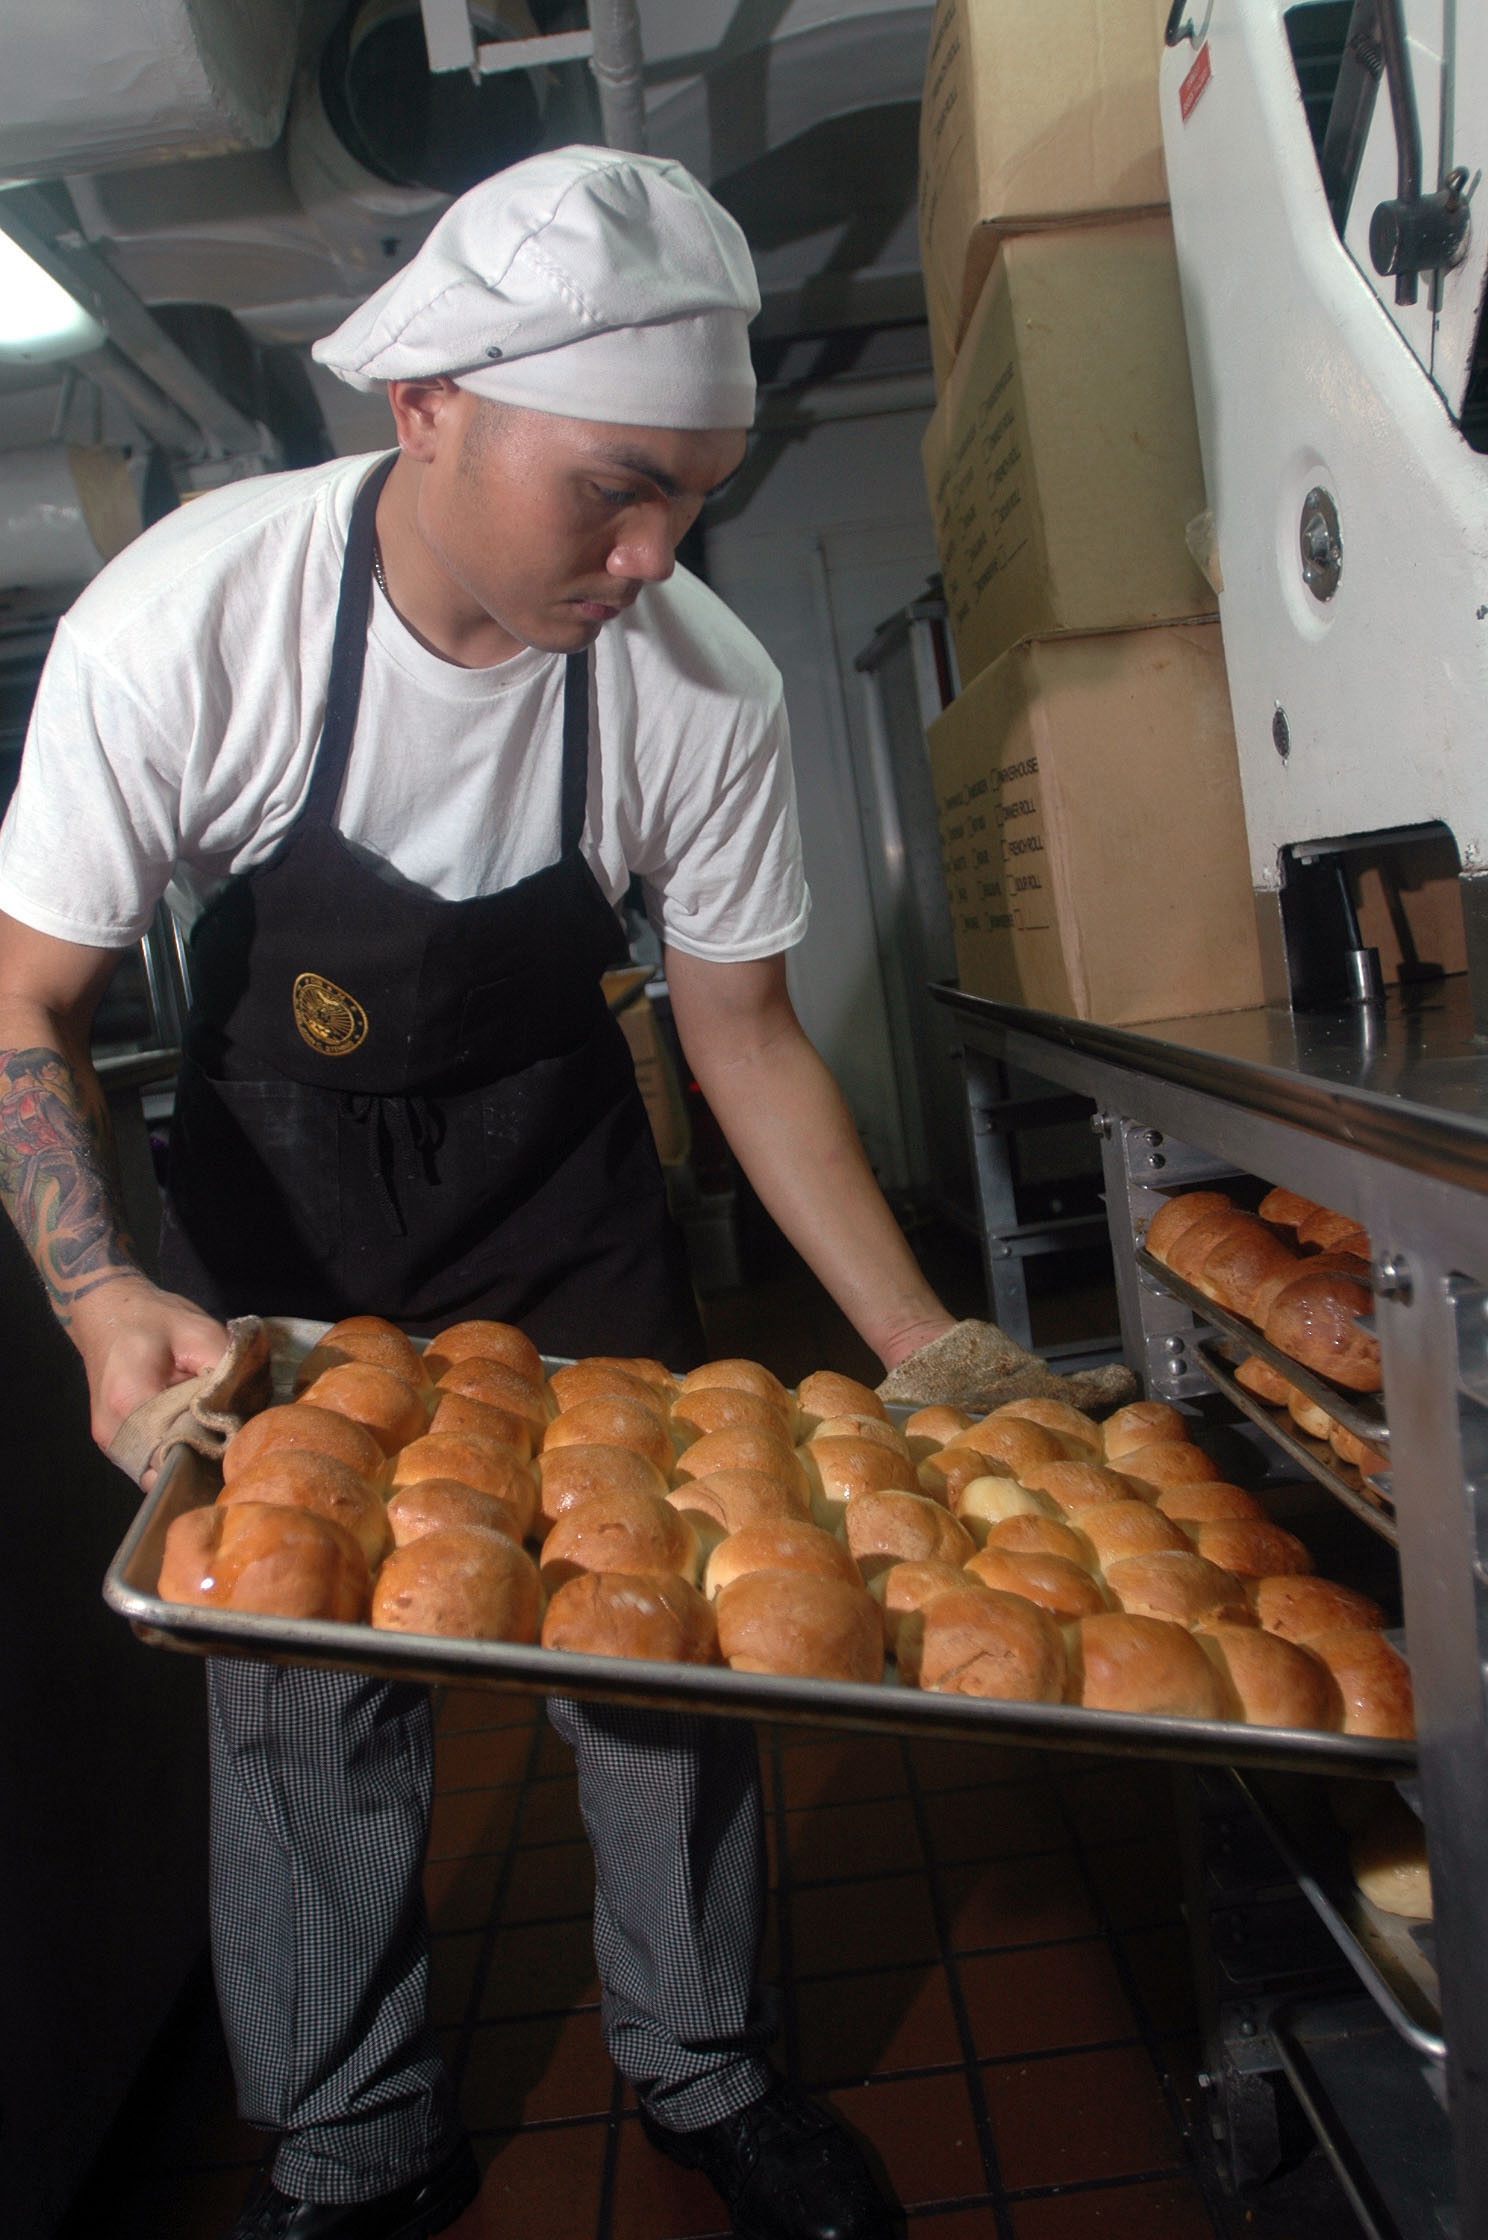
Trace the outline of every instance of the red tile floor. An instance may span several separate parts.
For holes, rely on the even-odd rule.
[[[926,1744],[777,1728],[761,1732],[773,1867],[768,1972],[782,1987],[781,2061],[840,2110],[893,2182],[916,2240],[1215,2240],[1187,2128],[1197,2056],[1167,1775],[1161,1769],[962,1744]],[[603,2052],[589,1924],[593,1872],[579,1822],[569,1755],[530,1699],[471,1691],[447,1695],[439,1709],[439,1783],[426,1880],[435,1938],[435,2013],[486,2175],[481,2199],[451,2240],[711,2240],[728,2226],[712,2189],[653,2153]],[[108,2220],[75,2227],[114,2240],[216,2240],[230,2223],[263,2142],[235,2121],[220,2039],[204,2023],[201,2045],[155,2108],[152,2132],[107,2173]]]

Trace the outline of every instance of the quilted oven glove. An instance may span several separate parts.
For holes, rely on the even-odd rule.
[[[883,1401],[915,1406],[950,1405],[980,1415],[1017,1398],[1056,1398],[1083,1410],[1104,1409],[1133,1398],[1138,1387],[1132,1373],[1119,1363],[1065,1375],[1053,1373],[1041,1359],[1010,1340],[994,1323],[966,1319],[902,1360],[876,1390]]]
[[[190,1379],[169,1387],[138,1407],[124,1420],[109,1448],[109,1459],[140,1483],[160,1465],[169,1446],[185,1443],[210,1459],[216,1459],[245,1417],[263,1405],[269,1396],[270,1339],[264,1324],[258,1317],[245,1317],[228,1322],[228,1348],[213,1366]]]

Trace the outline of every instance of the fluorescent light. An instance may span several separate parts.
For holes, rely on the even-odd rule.
[[[104,327],[75,298],[4,232],[0,231],[0,364],[49,363],[98,348],[106,338]]]

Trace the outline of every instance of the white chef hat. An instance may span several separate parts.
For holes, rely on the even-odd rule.
[[[746,329],[761,304],[750,253],[740,227],[680,163],[610,149],[576,146],[533,156],[477,184],[448,207],[412,261],[312,349],[315,358],[355,388],[370,391],[391,380],[449,375],[482,397],[570,417],[618,424],[691,429],[742,428],[753,422],[755,388]]]

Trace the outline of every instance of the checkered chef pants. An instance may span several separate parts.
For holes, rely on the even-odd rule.
[[[420,1885],[433,1791],[433,1719],[425,1688],[228,1658],[209,1664],[212,1773],[212,1920],[218,1993],[245,2119],[281,2132],[273,2178],[291,2196],[334,2204],[370,2199],[424,2174],[461,2135],[454,2095],[428,2025],[429,1938]],[[753,2102],[767,2086],[768,2015],[755,1987],[765,1888],[761,1803],[753,1729],[746,1723],[554,1701],[549,1716],[576,1753],[581,1807],[597,1863],[595,1934],[606,2042],[617,2067],[672,2129],[700,2128]]]

